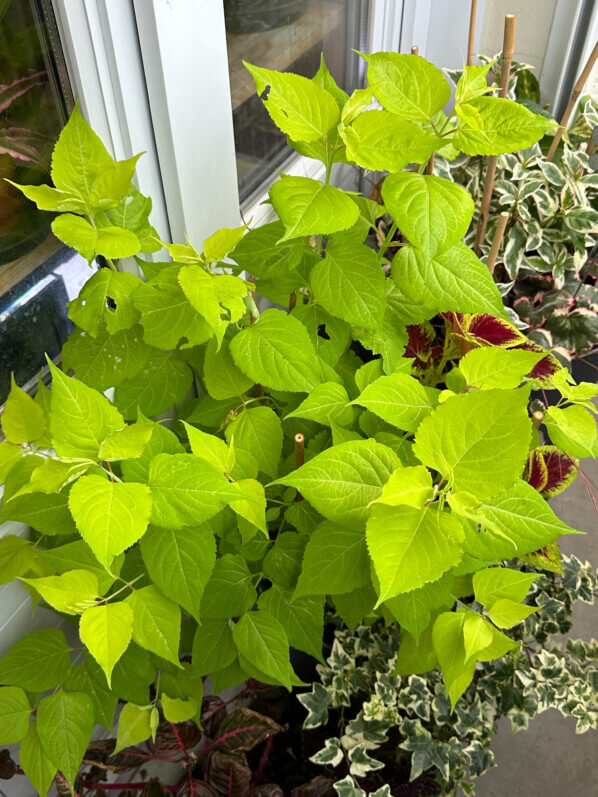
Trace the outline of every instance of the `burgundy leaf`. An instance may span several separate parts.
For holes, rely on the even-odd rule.
[[[248,792],[247,797],[284,797],[284,792],[277,784],[265,784],[253,788]]]
[[[546,464],[542,453],[535,449],[529,453],[527,462],[523,478],[526,481],[539,492],[543,491],[546,485],[548,478],[548,474]]]
[[[215,751],[210,756],[208,774],[208,782],[221,794],[231,797],[246,797],[250,787],[251,777],[251,772],[244,754],[239,752],[229,753]]]
[[[14,776],[17,770],[16,764],[13,760],[8,749],[4,749],[0,751],[0,779],[8,780]]]
[[[271,719],[248,708],[236,708],[227,715],[220,725],[218,731],[218,737],[212,742],[213,747],[217,745],[222,749],[232,751],[248,751],[264,740],[282,730],[281,726]]]
[[[141,797],[172,797],[171,791],[157,778],[153,778],[145,787],[141,793]]]
[[[542,491],[542,495],[547,498],[552,498],[570,486],[572,482],[576,479],[578,472],[577,461],[562,452],[554,446],[544,446],[539,449],[542,453],[547,471],[547,480]]]
[[[203,698],[200,717],[200,721],[206,736],[211,739],[215,738],[218,733],[219,726],[226,716],[226,705],[220,697],[214,695],[210,695]]]
[[[0,113],[4,111],[20,96],[24,94],[35,86],[43,83],[44,72],[41,71],[34,74],[17,79],[8,84],[0,84]]]
[[[170,723],[164,720],[158,726],[155,742],[150,739],[146,740],[146,746],[149,752],[154,756],[158,758],[167,758],[182,752],[181,745]],[[183,745],[184,749],[189,749],[195,747],[200,741],[202,736],[202,732],[194,722],[190,720],[176,725],[178,735]]]
[[[335,781],[320,775],[315,777],[307,783],[301,786],[293,788],[290,793],[290,797],[333,797],[336,793],[333,787]]]
[[[197,780],[192,780],[190,783],[187,779],[177,792],[177,797],[218,797],[218,792],[205,782]]]

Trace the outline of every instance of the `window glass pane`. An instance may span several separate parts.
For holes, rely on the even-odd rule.
[[[329,69],[339,84],[350,92],[356,85],[362,61],[350,48],[360,48],[362,3],[356,1],[336,0],[224,0],[238,177],[241,200],[245,199],[263,183],[291,152],[283,137],[267,114],[255,92],[254,80],[242,64],[243,59],[258,66],[284,71],[290,71],[310,77],[317,71],[322,51]]]
[[[66,119],[66,108],[72,101],[49,2],[26,0],[0,0],[0,389],[0,404],[6,399],[12,370],[19,385],[27,385],[44,365],[44,352],[56,357],[71,327],[66,315],[66,302],[75,297],[80,287],[90,274],[86,261],[55,239],[49,230],[53,215],[39,210],[1,177],[22,184],[50,183],[50,162],[53,146]]]

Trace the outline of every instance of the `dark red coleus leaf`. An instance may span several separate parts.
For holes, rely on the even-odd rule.
[[[247,797],[284,797],[284,792],[277,784],[264,784],[253,788],[249,791]]]
[[[190,720],[176,725],[177,732],[176,735],[171,725],[168,721],[162,720],[158,727],[155,741],[148,739],[146,743],[147,748],[150,753],[157,758],[168,758],[177,753],[182,753],[181,743],[185,749],[190,749],[197,745],[201,739],[202,735],[201,731],[194,722]]]
[[[431,355],[432,345],[436,336],[435,329],[428,323],[421,324],[409,325],[406,328],[408,335],[408,341],[404,356],[414,358],[422,363],[427,363]]]
[[[451,326],[454,339],[460,354],[463,355],[474,348],[482,346],[493,346],[508,348],[523,344],[526,340],[525,336],[508,321],[486,314],[473,314],[445,313],[445,317]]]
[[[236,708],[225,717],[218,729],[218,736],[212,743],[213,747],[217,746],[221,750],[234,751],[249,751],[259,743],[284,729],[280,725],[270,718],[248,708]]]
[[[576,479],[578,472],[577,461],[567,455],[554,446],[541,446],[530,452],[523,477],[530,484],[547,499],[556,496],[568,487]]]
[[[250,787],[251,777],[251,772],[244,754],[239,752],[222,752],[216,751],[210,754],[208,769],[208,783],[221,794],[231,797],[246,797]]]
[[[225,702],[219,697],[214,695],[208,695],[203,698],[200,716],[200,721],[205,734],[208,738],[213,739],[218,735],[218,728],[227,715]]]
[[[538,568],[552,572],[563,574],[563,570],[562,565],[559,547],[557,542],[551,542],[539,550],[521,556],[521,560]]]
[[[187,779],[180,787],[176,793],[177,797],[218,797],[219,792],[207,783],[197,780],[190,781]]]
[[[548,478],[548,474],[546,464],[543,456],[536,448],[529,453],[523,478],[536,490],[541,493],[546,485]]]
[[[333,787],[334,781],[329,778],[320,775],[313,778],[310,782],[298,787],[293,788],[289,797],[333,797],[336,793]]]
[[[141,793],[141,797],[172,797],[172,794],[168,788],[157,778],[153,778],[145,787]]]

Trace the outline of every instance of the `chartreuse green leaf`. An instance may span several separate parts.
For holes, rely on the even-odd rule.
[[[209,395],[216,399],[224,399],[241,396],[254,384],[251,378],[247,376],[236,366],[229,349],[229,343],[225,340],[219,350],[216,339],[212,338],[208,343],[205,351],[203,377],[205,386]]]
[[[431,258],[447,249],[459,241],[466,233],[473,215],[474,205],[472,197],[464,188],[447,180],[430,175],[421,175],[414,172],[404,172],[397,174],[391,174],[385,180],[382,187],[382,196],[386,208],[401,231],[427,258]]]
[[[116,744],[114,754],[123,749],[136,745],[149,738],[152,734],[151,714],[152,710],[152,706],[139,706],[129,702],[125,704],[121,712],[119,719]]]
[[[374,251],[368,247],[350,240],[332,240],[328,244],[325,258],[318,261],[310,273],[310,284],[315,298],[330,314],[358,326],[366,328],[378,328],[382,322],[385,304],[384,276]]]
[[[439,615],[434,624],[432,634],[433,646],[439,662],[446,687],[453,708],[472,680],[475,669],[475,661],[468,661],[465,648],[464,635],[464,626],[467,614],[464,610],[456,612],[446,612]]]
[[[140,252],[141,246],[138,238],[133,232],[111,225],[100,228],[95,227],[82,217],[69,213],[65,213],[55,218],[51,225],[52,231],[56,237],[68,246],[74,248],[84,257],[91,262],[96,255],[102,255],[108,258],[123,258],[133,256]]]
[[[125,600],[133,612],[133,640],[140,646],[179,666],[179,645],[181,621],[181,612],[179,606],[171,600],[163,595],[157,587],[151,585],[133,591]]]
[[[300,321],[280,310],[268,309],[260,317],[257,322],[239,332],[230,342],[230,350],[236,365],[244,373],[253,380],[275,390],[281,390],[293,392],[309,392],[322,381],[320,365],[307,331]]]
[[[424,418],[428,417],[438,402],[439,390],[424,386],[416,379],[408,374],[400,373],[394,373],[389,375],[383,376],[368,385],[355,402],[360,405],[365,407],[389,423],[403,430],[415,432]]]
[[[140,312],[145,342],[158,348],[176,349],[183,340],[182,349],[201,344],[213,336],[213,330],[206,320],[200,315],[184,293],[178,280],[179,266],[175,266],[162,270],[154,279],[137,287],[133,296],[135,308]]]
[[[353,528],[360,528],[367,515],[367,506],[382,493],[383,486],[400,463],[396,455],[391,449],[371,439],[344,443],[325,450],[296,470],[276,482],[295,487],[310,502],[315,509],[331,521]]]
[[[465,244],[457,243],[430,259],[414,246],[402,246],[392,262],[392,276],[397,286],[413,301],[440,312],[450,311],[478,313],[484,313],[503,318],[505,314],[502,300],[487,268]]]
[[[193,383],[193,375],[188,365],[179,359],[174,351],[166,352],[153,349],[151,355],[142,368],[135,376],[122,382],[116,387],[115,402],[127,420],[134,420],[140,412],[149,417],[156,416],[184,399]]]
[[[15,535],[5,535],[0,540],[0,584],[6,584],[18,577],[24,575],[36,565],[38,557],[37,550],[30,541]]]
[[[194,674],[198,676],[204,676],[225,668],[233,662],[237,656],[237,650],[233,640],[231,624],[228,619],[204,619],[195,632],[192,651],[192,666]]]
[[[433,506],[421,509],[405,505],[391,506],[378,504],[373,507],[367,523],[367,544],[380,585],[379,604],[399,594],[421,587],[425,584],[439,579],[444,573],[459,562],[462,557],[463,528],[456,516]]]
[[[238,480],[235,484],[239,492],[239,499],[230,502],[230,508],[237,514],[262,532],[268,538],[268,531],[266,523],[266,514],[267,502],[263,485],[255,479],[249,478]]]
[[[467,105],[476,111],[482,125],[481,129],[461,124],[453,139],[454,146],[469,155],[495,155],[527,148],[539,140],[554,123],[542,115],[533,113],[524,106],[506,99],[480,96],[471,100]]]
[[[411,162],[425,162],[443,144],[438,138],[428,133],[416,124],[396,116],[384,110],[369,110],[360,114],[349,127],[342,129],[341,135],[346,145],[347,158],[365,168],[373,170],[387,170],[393,172],[400,172]]]
[[[183,609],[194,617],[198,619],[200,602],[216,561],[216,545],[212,531],[207,526],[185,527],[175,531],[169,528],[158,528],[150,525],[140,544],[143,560],[152,580],[164,594],[176,601]]]
[[[321,53],[319,67],[316,73],[312,79],[312,82],[323,88],[333,96],[340,110],[342,110],[349,96],[346,92],[339,87],[328,69],[325,62],[323,53]]]
[[[75,533],[76,528],[68,508],[68,502],[67,495],[63,493],[48,494],[38,493],[30,493],[17,496],[8,500],[4,500],[0,514],[0,522],[11,520],[17,521],[32,527],[41,533],[50,535]]]
[[[150,422],[143,422],[130,425],[109,435],[101,445],[99,453],[99,458],[104,461],[115,461],[132,458],[140,457],[143,453],[148,442],[153,432],[154,424]]]
[[[523,471],[531,436],[531,421],[527,414],[528,393],[524,391],[491,390],[459,395],[451,398],[423,420],[416,433],[413,451],[422,463],[441,472],[455,491],[464,490],[480,498],[490,498],[509,488]]]
[[[353,632],[359,623],[372,611],[377,599],[377,595],[373,587],[370,582],[364,586],[355,589],[350,592],[331,596],[335,608],[338,614],[352,632]]]
[[[193,307],[205,320],[216,336],[219,348],[221,344],[228,324],[239,320],[245,312],[245,306],[244,299],[248,293],[248,285],[242,279],[226,274],[211,274],[205,271],[201,266],[189,265],[180,269],[178,276],[179,282],[185,295]]]
[[[189,441],[192,453],[209,463],[223,473],[231,471],[234,464],[234,454],[224,440],[183,422]]]
[[[123,428],[125,424],[121,414],[104,396],[80,382],[67,376],[49,361],[53,379],[51,395],[51,431],[53,444],[58,456],[71,457],[82,457],[97,459],[100,447],[109,434]]]
[[[342,426],[351,425],[353,418],[353,412],[347,392],[343,386],[332,382],[327,382],[316,386],[312,392],[301,403],[296,409],[287,414],[286,418],[297,417],[312,420],[328,426],[332,421]]]
[[[499,600],[506,599],[518,603],[524,600],[531,585],[537,578],[537,574],[529,574],[503,567],[493,567],[476,572],[473,577],[473,584],[476,600],[489,609]]]
[[[26,198],[35,203],[38,209],[46,211],[84,213],[86,208],[83,200],[71,195],[69,192],[60,190],[44,184],[38,185],[20,185],[6,178],[3,178],[11,185],[22,192]]]
[[[434,492],[431,474],[424,466],[410,466],[408,467],[401,467],[394,471],[384,486],[381,495],[373,501],[373,505],[378,503],[390,506],[407,505],[421,510],[428,501],[432,499]]]
[[[39,404],[17,385],[12,374],[11,379],[11,390],[5,404],[1,420],[2,430],[9,443],[17,444],[35,441],[44,435],[47,422],[45,412]]]
[[[515,388],[521,384],[540,360],[546,356],[545,352],[536,352],[519,349],[505,349],[490,347],[484,347],[471,350],[460,360],[459,368],[465,379],[467,385],[478,387],[485,390],[499,388],[507,390]]]
[[[433,647],[432,636],[432,625],[429,625],[417,639],[405,629],[401,629],[400,642],[396,665],[392,675],[405,675],[426,673],[438,666],[438,658]]]
[[[69,316],[77,326],[94,337],[98,334],[101,323],[105,324],[107,331],[111,334],[133,327],[140,315],[133,302],[133,292],[143,284],[139,277],[125,272],[116,272],[109,269],[99,269],[85,284],[78,297],[69,303]]]
[[[113,726],[114,716],[118,701],[117,694],[109,690],[105,675],[100,667],[88,653],[82,663],[73,668],[72,672],[64,684],[65,689],[70,692],[84,692],[91,697],[94,707],[95,722],[102,725],[111,733]],[[144,687],[140,685],[140,690]]]
[[[41,558],[60,575],[73,570],[82,569],[95,574],[98,580],[98,595],[104,595],[116,578],[107,572],[97,559],[85,541],[80,539],[73,542],[40,552]],[[112,572],[119,573],[125,556],[121,555],[112,562]]]
[[[225,227],[220,229],[204,240],[203,245],[204,256],[208,262],[216,262],[221,260],[232,251],[242,238],[247,227],[246,224],[236,228],[229,228]]]
[[[263,560],[263,572],[272,582],[292,589],[296,585],[302,568],[302,561],[307,540],[307,535],[290,531],[286,531],[278,534],[274,543]]]
[[[298,237],[315,234],[329,234],[348,229],[357,221],[359,214],[359,207],[344,191],[330,185],[325,185],[319,181],[307,177],[293,176],[283,176],[270,188],[270,197],[273,207],[286,229],[281,242]]]
[[[0,691],[0,744],[13,744],[24,739],[28,732],[29,720],[32,709],[26,693],[23,689],[13,686],[1,686]]]
[[[455,599],[452,588],[452,575],[448,572],[443,577],[414,590],[400,594],[384,603],[386,607],[406,631],[418,642],[429,626],[432,616],[442,609],[449,609],[453,606]]]
[[[465,618],[463,625],[463,635],[465,651],[465,658],[467,662],[475,658],[476,655],[488,647],[493,642],[493,631],[491,626],[485,618],[474,612],[467,612]]]
[[[23,455],[23,451],[18,445],[10,443],[7,441],[0,441],[0,483],[3,483],[12,467]]]
[[[289,660],[289,644],[284,628],[274,616],[263,610],[245,613],[234,627],[232,631],[233,639],[238,651],[243,660],[244,669],[248,668],[249,674],[254,669],[264,674],[275,684],[282,684],[290,691],[294,675]]]
[[[43,629],[30,633],[18,640],[0,660],[0,683],[21,688],[31,692],[41,692],[54,688],[63,682],[69,674],[70,668],[69,648],[62,632],[55,629]],[[43,668],[39,665],[43,661]]]
[[[68,693],[61,690],[42,699],[37,708],[36,722],[39,739],[43,752],[64,776],[72,789],[80,766],[91,738],[95,723],[93,703],[87,694],[78,692]]]
[[[552,441],[560,449],[574,457],[598,456],[598,444],[597,439],[598,429],[596,420],[590,412],[583,407],[575,405],[563,408],[549,406],[544,417],[544,423]]]
[[[148,486],[134,483],[116,483],[96,475],[88,475],[80,478],[72,488],[69,497],[69,506],[80,533],[99,561],[109,570],[113,559],[137,541],[146,531],[152,509],[152,497]]]
[[[199,524],[216,514],[231,500],[238,500],[238,491],[217,468],[196,456],[187,454],[158,454],[151,462],[149,473],[149,481],[152,499],[151,522],[157,526],[176,529]]]
[[[194,698],[183,699],[179,698],[172,698],[162,691],[161,698],[160,698],[165,719],[169,722],[174,723],[180,723],[192,719],[197,714],[199,707],[198,701]]]
[[[450,88],[442,72],[422,57],[391,52],[379,52],[362,56],[368,65],[367,73],[369,84],[380,84],[376,90],[376,98],[387,110],[399,117],[417,122],[428,122],[432,116],[448,103],[450,96]]]
[[[79,614],[95,603],[95,601],[99,596],[99,587],[97,574],[83,569],[75,569],[58,576],[50,576],[39,578],[21,578],[21,581],[35,589],[46,602],[58,611],[74,615]]]
[[[49,494],[57,492],[91,468],[95,468],[95,462],[84,458],[67,458],[63,460],[55,458],[50,458],[43,461],[32,473],[29,482],[22,487],[16,492],[14,496],[37,492]]]
[[[235,450],[242,450],[251,454],[257,464],[259,471],[273,477],[277,476],[283,440],[283,433],[280,419],[270,407],[247,407],[225,429],[226,438],[230,445],[234,439]]]
[[[323,597],[306,596],[294,599],[292,590],[278,584],[273,584],[271,588],[262,593],[258,600],[258,608],[269,613],[278,620],[285,630],[290,645],[313,656],[323,663],[322,652],[322,643],[324,616],[324,602]]]
[[[554,513],[550,506],[530,484],[519,479],[515,484],[503,493],[488,500],[480,501],[467,494],[457,493],[449,497],[449,502],[455,511],[481,525],[481,532],[473,531],[467,534],[464,548],[476,558],[491,560],[501,560],[535,551],[554,541],[564,534],[573,534],[578,532],[561,521]]]
[[[244,558],[238,554],[225,554],[218,558],[204,592],[201,604],[201,619],[227,619],[238,616],[251,609],[257,598],[257,594],[253,582],[252,575]]]
[[[118,602],[94,606],[87,609],[81,616],[79,627],[79,631],[81,639],[104,672],[110,688],[112,672],[117,662],[125,652],[131,641],[133,633],[133,611],[129,605],[123,602]]]
[[[40,795],[47,795],[58,768],[51,762],[42,749],[37,729],[37,721],[28,724],[27,734],[20,745],[19,752],[19,763],[24,772]]]
[[[455,96],[456,103],[466,103],[493,90],[487,83],[487,75],[493,62],[488,64],[464,66],[463,70],[456,87]]]
[[[369,562],[365,534],[362,529],[351,529],[325,520],[312,533],[306,545],[299,577],[293,598],[295,600],[303,596],[335,594],[342,594],[370,583]]]
[[[508,629],[518,624],[535,612],[539,610],[540,607],[527,606],[508,599],[500,599],[489,609],[488,614],[491,620],[499,627]]]
[[[280,130],[294,140],[301,141],[313,141],[325,135],[340,119],[340,113],[335,97],[316,82],[296,74],[279,72],[258,67],[244,62],[244,64],[254,78],[258,95],[262,95],[265,89],[269,86],[269,92],[264,104],[271,117]]]

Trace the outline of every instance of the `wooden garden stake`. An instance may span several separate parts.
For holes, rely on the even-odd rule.
[[[305,439],[303,433],[297,433],[294,438],[295,444],[295,467],[297,468],[301,467],[304,463],[304,443]]]
[[[547,160],[552,161],[569,119],[593,68],[598,58],[598,40],[595,44],[586,64],[575,84],[570,100],[560,121],[559,126],[547,155]]]
[[[419,48],[417,45],[413,45],[411,48],[411,54],[414,55],[419,55]]]
[[[476,232],[474,248],[475,253],[479,257],[481,253],[481,245],[484,240],[487,226],[490,205],[493,189],[497,163],[497,156],[490,156],[488,160],[484,190]],[[505,17],[505,23],[503,43],[503,57],[500,81],[500,89],[499,96],[505,99],[507,95],[511,66],[514,50],[514,44],[516,16],[508,13]]]
[[[429,159],[426,165],[425,172],[426,175],[433,175],[434,165],[434,154],[432,154]]]
[[[471,0],[471,5],[469,29],[468,47],[467,56],[467,66],[471,66],[473,62],[473,54],[474,40],[477,6],[477,0]]]
[[[491,275],[493,274],[496,260],[504,235],[509,216],[509,212],[501,212],[494,235],[487,261],[487,266]]]

